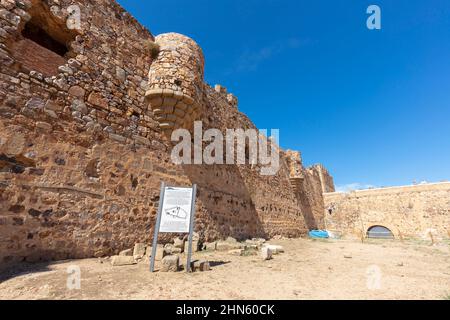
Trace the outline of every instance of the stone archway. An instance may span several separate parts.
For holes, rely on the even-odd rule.
[[[376,239],[393,239],[395,238],[392,231],[386,227],[381,225],[375,225],[370,227],[367,231],[367,238]]]

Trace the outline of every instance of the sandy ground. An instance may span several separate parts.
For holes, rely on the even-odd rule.
[[[188,274],[184,272],[174,273],[157,273],[151,274],[148,270],[148,262],[132,266],[112,267],[109,262],[96,259],[57,262],[48,264],[23,265],[12,272],[0,274],[0,299],[258,299],[440,299],[450,299],[450,247],[448,243],[432,246],[428,244],[391,242],[362,243],[343,241],[318,241],[302,239],[287,239],[270,242],[285,246],[286,252],[269,261],[263,261],[257,256],[236,257],[222,252],[203,252],[195,254],[195,258],[208,259],[212,265],[212,271]],[[67,290],[68,266],[79,266],[81,273],[81,290]]]

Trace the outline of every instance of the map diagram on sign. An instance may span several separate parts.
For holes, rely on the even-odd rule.
[[[178,206],[179,207],[170,208],[165,210],[165,214],[179,219],[183,219],[184,220],[188,218],[188,212],[187,212],[182,208]]]
[[[165,233],[189,233],[189,229],[191,217],[191,207],[193,195],[192,192],[193,192],[192,188],[187,188],[165,187],[161,213],[160,232]]]

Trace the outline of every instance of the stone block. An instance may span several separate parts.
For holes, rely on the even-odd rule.
[[[236,249],[241,249],[241,244],[237,242],[219,241],[216,245],[216,250],[219,251],[228,251]]]
[[[45,105],[45,101],[37,97],[34,97],[27,101],[27,102],[25,105],[25,107],[32,109],[43,109]]]
[[[155,261],[161,261],[167,254],[164,249],[164,246],[159,244],[157,245]],[[152,252],[152,248],[151,246],[147,246],[146,251],[146,256],[149,260],[151,257]]]
[[[185,247],[185,240],[183,239],[181,239],[177,237],[178,238],[174,238],[174,246],[175,248],[179,248],[183,251]]]
[[[192,241],[192,252],[198,252],[199,250],[199,241],[195,240],[196,241]],[[189,241],[185,241],[185,243],[184,252],[187,253],[189,249]]]
[[[92,92],[89,96],[88,98],[88,102],[91,103],[91,104],[101,108],[106,109],[108,108],[108,100],[101,95],[101,94],[96,92]]]
[[[135,258],[136,259],[140,259],[144,257],[145,255],[146,249],[146,245],[143,243],[136,243],[134,247],[133,254],[133,255]]]
[[[127,249],[122,251],[119,253],[119,256],[133,256],[133,250],[131,249]]]
[[[113,256],[111,260],[112,267],[113,266],[119,266],[132,265],[136,264],[136,262],[133,256]]]
[[[261,254],[261,256],[263,260],[268,260],[272,259],[272,254],[273,254],[271,249],[268,247],[263,247],[260,252]]]
[[[268,247],[272,252],[275,256],[276,255],[280,253],[284,253],[284,248],[282,246],[278,245],[273,245],[267,244],[265,245],[264,246],[264,247]]]
[[[45,132],[51,132],[53,128],[52,129],[52,125],[46,122],[42,122],[38,121],[37,123],[36,121],[36,128],[41,130]]]
[[[79,86],[73,86],[68,90],[69,95],[80,98],[84,98],[85,94],[85,90]]]
[[[179,256],[175,255],[169,255],[167,256],[166,256],[162,259],[160,271],[163,272],[177,272],[179,269]]]
[[[166,255],[170,255],[178,253],[181,253],[181,249],[180,248],[176,248],[173,244],[169,243],[165,245],[164,246],[164,251]]]
[[[177,248],[173,247],[172,250],[172,254],[180,254],[184,252],[183,249],[179,248]]]
[[[227,88],[219,84],[216,84],[215,87],[215,91],[219,93],[223,93],[223,94],[227,93]]]
[[[235,249],[228,251],[228,254],[236,256],[243,256],[245,252],[245,250],[243,249]]]
[[[199,272],[209,271],[211,270],[209,261],[205,260],[198,260],[191,262],[191,270],[192,272],[201,271]]]
[[[246,240],[245,243],[245,247],[249,249],[254,249],[259,250],[263,245],[263,243],[258,241],[248,240]]]
[[[261,238],[252,238],[251,241],[257,243],[263,244],[267,241],[265,239]]]
[[[210,243],[205,243],[203,246],[203,250],[211,251],[215,251],[216,250],[216,246],[217,242],[208,242]]]

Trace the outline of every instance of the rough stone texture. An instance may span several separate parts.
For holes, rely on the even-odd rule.
[[[263,246],[269,248],[272,252],[273,255],[278,255],[276,254],[284,253],[284,248],[282,246],[276,245],[275,245],[266,244]]]
[[[197,260],[192,262],[191,263],[191,270],[192,272],[199,271],[203,272],[211,270],[209,261],[205,260]]]
[[[167,254],[163,245],[158,244],[157,246],[156,253],[155,261],[161,261]],[[146,249],[146,254],[145,254],[147,258],[148,259],[150,260],[152,252],[152,248],[151,246],[147,246]]]
[[[156,42],[160,47],[160,52],[158,58],[152,65],[150,69],[149,76],[150,89],[146,93],[147,99],[156,119],[159,122],[161,129],[170,132],[176,128],[182,128],[191,129],[194,121],[200,119],[202,114],[200,102],[202,101],[204,92],[203,86],[204,70],[204,60],[201,48],[191,39],[185,36],[174,33],[170,33],[160,35],[156,37]]]
[[[335,187],[333,178],[325,167],[321,164],[317,164],[312,167],[313,168],[318,172],[323,193],[328,193],[335,192]]]
[[[198,252],[200,248],[199,247],[199,241],[195,240],[196,241],[192,241],[192,252]],[[183,251],[187,253],[189,250],[189,241],[185,241],[185,245]]]
[[[178,247],[175,247],[174,244],[169,243],[164,246],[164,251],[167,255],[178,254],[182,253],[183,251],[183,249]]]
[[[27,71],[38,70],[44,74],[50,76],[56,74],[58,71],[58,67],[65,64],[67,62],[64,58],[53,52],[28,39],[24,39],[15,43],[12,49],[12,54],[21,64],[23,68]]]
[[[410,238],[430,240],[430,232],[434,234],[439,238],[450,238],[450,183],[442,183],[408,186],[366,190],[356,191],[348,193],[325,193],[326,221],[327,229],[351,238],[359,238],[366,235],[368,230],[374,226],[383,226],[389,229],[397,239],[406,239]]]
[[[175,255],[169,255],[167,256],[166,256],[162,259],[161,264],[160,272],[175,272],[179,271],[179,256]]]
[[[133,250],[133,255],[135,259],[140,259],[144,257],[145,255],[146,249],[146,245],[143,243],[136,243]]]
[[[241,248],[241,244],[237,242],[224,241],[220,241],[216,243],[216,250],[219,251],[228,251]]]
[[[322,193],[326,192],[335,192],[333,179],[326,169],[320,164],[307,168],[304,167],[302,161],[300,152],[288,150],[286,153],[286,158],[290,173],[290,183],[295,194],[297,203],[303,215],[306,224],[309,230],[321,229],[325,229],[324,218],[324,205]]]
[[[273,254],[272,250],[268,247],[262,247],[260,251],[261,257],[264,260],[268,260],[272,259],[272,254]]]
[[[280,235],[294,237],[305,235],[309,228],[308,217],[322,215],[320,178],[318,174],[311,176],[314,188],[305,189],[303,196],[308,205],[298,201],[301,189],[294,191],[290,183],[289,159],[281,152],[280,171],[272,176],[260,176],[260,166],[242,165],[175,165],[170,158],[172,143],[168,141],[155,107],[150,90],[163,90],[163,107],[177,106],[173,112],[184,125],[196,119],[203,120],[204,129],[256,129],[253,123],[237,109],[237,99],[222,89],[217,91],[203,82],[203,54],[193,40],[177,34],[160,35],[157,40],[161,47],[160,56],[153,62],[151,51],[143,43],[154,41],[154,37],[113,0],[55,1],[1,1],[0,35],[0,268],[22,261],[43,261],[116,255],[138,243],[150,244],[159,202],[159,188],[162,180],[171,185],[187,186],[196,183],[199,189],[195,229],[202,238],[200,242],[210,242],[230,236],[240,239]],[[34,45],[36,52],[26,62],[15,50],[17,43],[25,39],[22,33],[28,20],[41,25],[50,37],[66,47],[68,52],[54,60],[46,50]],[[81,30],[66,29],[67,7],[75,3],[81,7]],[[174,111],[183,108],[182,101],[193,110],[190,116]],[[168,234],[159,238],[164,244],[172,240]],[[19,9],[31,16],[26,18],[19,16]],[[48,59],[38,58],[47,54]]]
[[[176,237],[173,242],[174,242],[173,246],[176,248],[180,249],[181,252],[184,252],[185,246],[185,242],[187,242],[183,239],[178,238],[180,237]]]
[[[216,246],[217,242],[207,242],[209,243],[204,243],[203,248],[203,250],[213,251],[216,250]]]
[[[119,253],[119,256],[133,256],[133,250],[131,249],[127,249],[122,251]]]
[[[131,265],[136,264],[136,262],[133,256],[114,256],[111,258],[111,262],[112,266],[118,266]]]
[[[245,250],[243,249],[235,249],[228,251],[228,254],[236,256],[240,256],[244,255]]]

